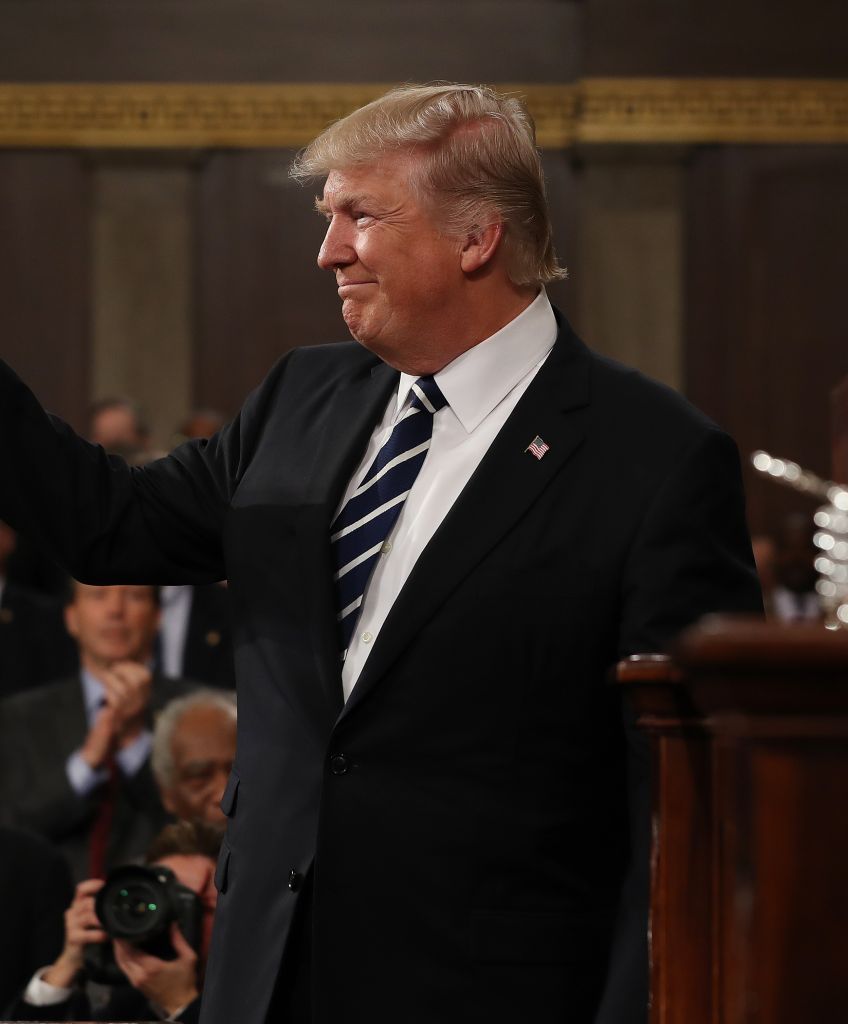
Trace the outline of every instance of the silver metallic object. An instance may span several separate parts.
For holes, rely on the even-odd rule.
[[[814,515],[814,523],[818,529],[814,536],[814,542],[820,553],[814,562],[819,577],[816,588],[825,616],[825,624],[828,629],[848,628],[848,487],[821,478],[788,460],[775,458],[763,451],[755,451],[750,458],[755,469],[774,480],[803,493],[823,499],[826,503],[818,508]]]

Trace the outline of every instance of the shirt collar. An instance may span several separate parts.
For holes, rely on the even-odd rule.
[[[433,377],[467,433],[471,433],[524,377],[546,357],[555,342],[558,330],[556,320],[545,290],[541,289],[540,294],[524,311],[497,332],[460,355]],[[398,388],[397,414],[403,409],[416,377],[402,372]]]
[[[185,601],[188,597],[192,589],[191,585],[165,585],[160,587],[160,603],[162,607],[174,605],[181,601]]]
[[[99,709],[105,698],[105,690],[101,682],[90,672],[85,668],[81,668],[81,675],[83,695],[87,718],[90,722],[93,719]]]

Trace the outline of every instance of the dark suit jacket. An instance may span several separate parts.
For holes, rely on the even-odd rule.
[[[67,1001],[48,1006],[36,1007],[25,1003],[22,997],[15,1000],[8,1008],[8,1016],[15,1021],[59,1022],[90,1021],[115,1022],[153,1022],[160,1019],[147,1000],[134,988],[114,989],[104,1005],[92,1005],[92,1001],[83,990],[75,991]],[[181,1024],[198,1024],[201,1001],[195,1000],[173,1019]]]
[[[745,523],[737,452],[731,440],[671,391],[588,351],[564,323],[557,344],[417,563],[386,621],[350,699],[343,705],[328,534],[335,509],[399,375],[355,343],[296,350],[279,362],[233,424],[210,442],[190,443],[159,463],[129,472],[109,463],[44,414],[8,370],[0,371],[0,411],[0,515],[22,528],[28,510],[39,535],[82,579],[188,582],[230,581],[239,692],[238,754],[222,805],[231,820],[216,874],[220,893],[202,1013],[203,1024],[264,1024],[303,875],[314,866],[313,971],[315,1024],[564,1023],[630,1024],[646,1019],[646,866],[645,764],[638,739],[626,732],[617,695],[607,683],[610,666],[623,654],[661,649],[678,630],[707,611],[757,609],[761,605]],[[524,450],[537,434],[551,447],[540,461]],[[597,1010],[607,974],[618,987]],[[628,820],[627,775],[635,795],[633,824]],[[46,464],[35,480],[24,471],[34,459]]]
[[[235,683],[232,636],[227,590],[223,587],[216,585],[194,587],[193,591],[181,674],[185,677],[210,686],[232,689]]]
[[[3,924],[0,934],[0,1017],[7,1018],[3,1008],[27,983],[35,970],[54,961],[62,948],[64,937],[64,912],[71,902],[73,891],[69,869],[60,854],[41,838],[13,829],[0,827],[0,902]]]
[[[50,681],[75,671],[79,665],[76,646],[66,631],[60,602],[28,590],[8,581],[0,598],[0,698]]]
[[[0,701],[0,807],[7,820],[43,834],[66,856],[76,882],[88,876],[90,834],[102,796],[102,789],[83,797],[77,795],[68,782],[65,765],[70,754],[81,745],[88,731],[80,679],[73,676]],[[143,856],[151,839],[167,821],[148,762],[131,779],[121,775],[107,855],[108,865],[115,865]],[[189,692],[193,687],[184,681],[155,677],[149,719],[152,726],[153,714],[171,699]]]

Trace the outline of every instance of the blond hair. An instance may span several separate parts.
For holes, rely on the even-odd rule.
[[[372,163],[385,156],[406,152],[415,156],[410,184],[419,197],[431,207],[441,229],[451,235],[466,236],[496,222],[504,227],[503,245],[509,277],[516,285],[541,284],[566,276],[554,253],[540,154],[536,147],[534,122],[523,103],[516,97],[497,93],[488,87],[454,84],[400,86],[331,125],[295,158],[290,174],[301,182],[341,169]]]

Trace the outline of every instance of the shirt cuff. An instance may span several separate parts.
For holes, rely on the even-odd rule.
[[[131,777],[137,774],[149,757],[152,749],[152,734],[147,730],[143,730],[135,740],[129,745],[116,753],[116,760],[121,771],[126,776]]]
[[[29,1005],[44,1006],[55,1005],[67,1001],[74,990],[53,985],[43,980],[43,975],[50,967],[43,967],[36,971],[28,984],[24,994],[24,1002]]]
[[[170,1014],[164,1008],[154,1002],[150,1003],[151,1008],[157,1015],[159,1019],[165,1022],[176,1022],[179,1024],[180,1017],[192,1004],[195,1000],[192,1000]]]
[[[69,757],[66,763],[66,774],[71,787],[78,796],[85,797],[99,786],[108,781],[109,775],[108,770],[104,768],[92,768],[82,756],[80,750],[76,750]]]

